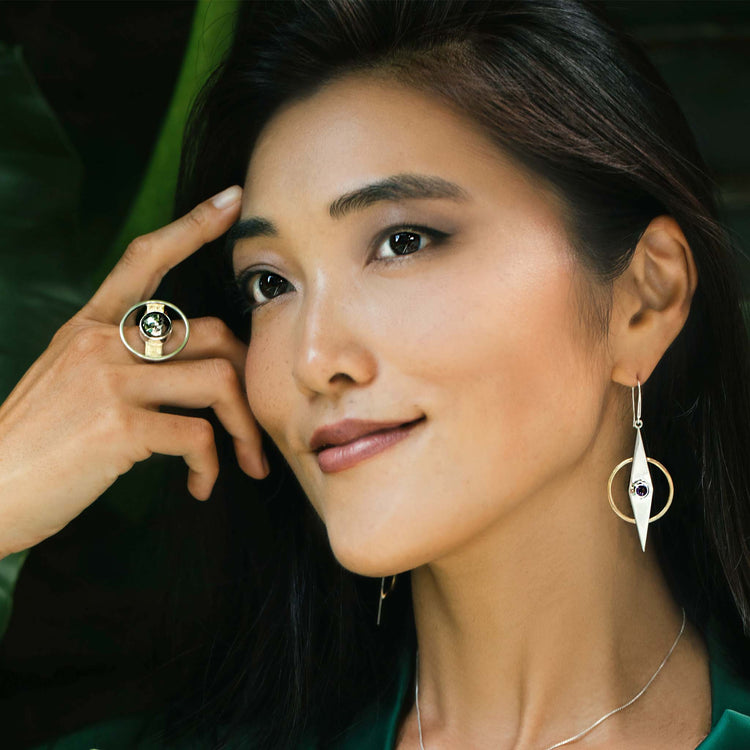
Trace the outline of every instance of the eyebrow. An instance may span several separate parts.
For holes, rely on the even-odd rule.
[[[458,201],[469,200],[469,195],[465,189],[453,182],[437,176],[413,174],[398,174],[370,183],[344,194],[332,201],[328,208],[329,215],[334,219],[339,219],[352,212],[362,210],[378,202],[385,201],[395,202],[408,199],[448,199]],[[279,230],[273,222],[263,217],[253,216],[238,221],[228,230],[225,249],[227,255],[230,260],[237,240],[258,237],[279,237]]]

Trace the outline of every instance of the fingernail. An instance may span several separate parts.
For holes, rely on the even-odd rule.
[[[235,185],[226,189],[213,197],[211,201],[214,206],[219,209],[224,209],[234,204],[240,200],[242,194],[242,190],[239,186]]]

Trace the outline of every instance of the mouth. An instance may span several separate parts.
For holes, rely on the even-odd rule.
[[[415,420],[404,423],[398,426],[375,431],[362,436],[352,441],[336,445],[325,445],[314,451],[321,470],[326,473],[341,471],[381,452],[404,439],[420,424],[426,420],[426,415]]]
[[[359,437],[351,441],[333,444],[329,443],[323,445],[313,451],[314,453],[319,454],[323,451],[332,448],[347,446],[369,437],[390,432],[396,430],[414,425],[427,418],[423,416],[420,418],[407,422],[401,424],[394,427],[385,428],[368,433]]]

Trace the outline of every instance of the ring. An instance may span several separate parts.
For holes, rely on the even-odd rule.
[[[659,519],[665,514],[671,505],[674,494],[674,487],[672,477],[664,466],[658,461],[652,458],[648,457],[647,462],[657,466],[664,474],[667,480],[669,487],[669,497],[664,507],[656,514],[649,518],[649,523]],[[612,494],[612,481],[619,470],[624,466],[633,461],[632,456],[619,463],[612,472],[609,478],[608,485],[608,490],[609,502],[612,509],[620,518],[631,523],[635,524],[636,520],[623,514],[616,506]]]
[[[150,361],[161,361],[171,358],[180,352],[186,346],[189,336],[189,323],[187,318],[181,310],[173,304],[160,300],[151,300],[137,302],[123,316],[120,323],[120,336],[123,343],[128,350],[140,358]],[[147,309],[138,322],[138,328],[141,339],[145,342],[145,353],[139,352],[129,345],[125,338],[124,329],[127,318],[132,314],[130,313],[145,305]],[[172,321],[164,310],[165,305],[177,312],[185,324],[185,336],[179,347],[169,354],[162,354],[163,345],[170,337],[172,333]]]

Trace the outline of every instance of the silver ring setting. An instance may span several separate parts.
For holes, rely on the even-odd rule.
[[[123,316],[120,323],[120,336],[123,343],[130,352],[142,359],[156,362],[165,360],[175,356],[186,346],[189,336],[189,323],[187,318],[181,310],[173,304],[165,301],[153,299],[139,302],[132,306]],[[145,344],[145,351],[142,353],[130,346],[125,338],[124,329],[127,319],[134,311],[144,306],[146,310],[138,322],[139,335]],[[173,331],[172,320],[165,311],[165,306],[175,311],[182,319],[185,325],[185,333],[183,341],[175,350],[166,355],[162,353],[163,345],[171,336]]]

